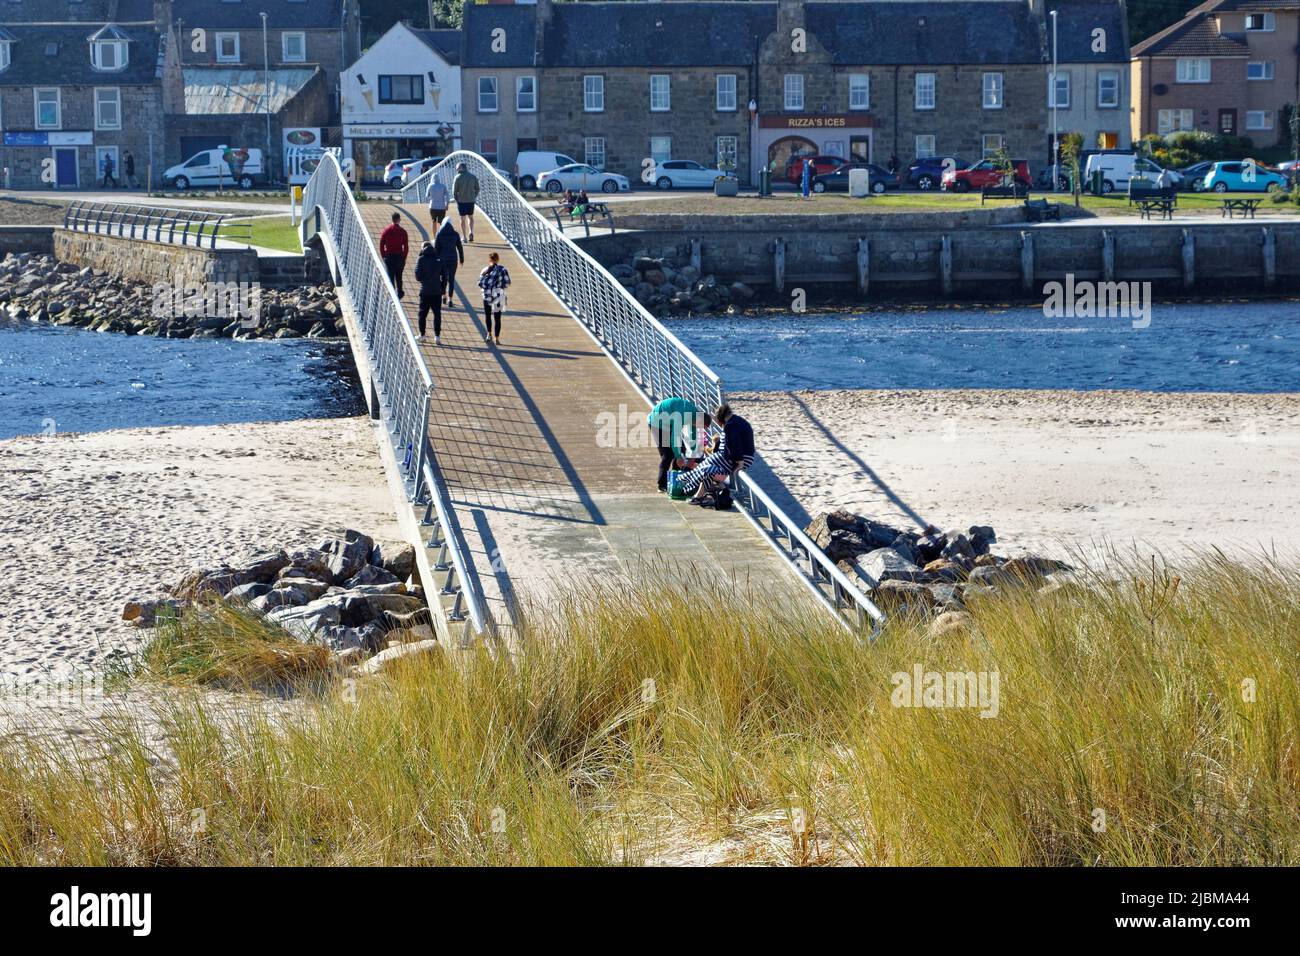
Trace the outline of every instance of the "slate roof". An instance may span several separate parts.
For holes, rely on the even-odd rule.
[[[184,81],[185,113],[191,115],[224,115],[261,113],[266,79],[270,80],[270,111],[277,114],[319,71],[319,67],[271,69],[266,75],[261,69],[186,67],[183,71]]]
[[[894,2],[882,3],[808,2],[805,7],[807,28],[832,51],[836,64],[929,65],[964,64],[1039,63],[1044,60],[1039,20],[1031,15],[1027,3],[950,0],[946,2]]]
[[[182,20],[186,26],[216,29],[261,29],[260,12],[267,12],[267,26],[272,29],[339,29],[342,25],[343,0],[240,0],[236,2],[223,2],[219,0],[172,0],[172,21]]]
[[[1109,2],[1056,0],[1051,6],[1058,11],[1057,24],[1057,50],[1059,63],[1123,63],[1129,60],[1126,24],[1123,9],[1119,3]],[[1106,49],[1104,53],[1093,53],[1093,31],[1098,28],[1105,30]],[[1048,60],[1051,55],[1051,18],[1047,17],[1046,47]]]
[[[1210,0],[1190,12],[1185,18],[1134,46],[1131,52],[1132,57],[1149,56],[1244,56],[1250,51],[1242,34],[1219,34],[1217,22],[1212,13],[1222,0]]]
[[[151,85],[155,83],[159,46],[159,33],[150,27],[129,25],[121,28],[130,37],[128,65],[124,70],[116,72],[96,71],[91,64],[88,37],[92,31],[83,23],[48,25],[10,24],[6,27],[16,40],[11,46],[11,65],[0,76],[0,85],[44,86],[89,85]],[[46,53],[52,47],[55,53]]]
[[[529,4],[473,4],[465,7],[464,12],[461,63],[463,67],[533,67],[537,24],[537,6]],[[504,51],[497,53],[491,50],[493,31],[499,28],[505,31],[506,46]]]
[[[460,59],[461,31],[450,29],[422,29],[410,28],[412,33],[450,64],[454,65],[458,64]]]
[[[556,4],[544,40],[545,66],[557,67],[676,66],[746,65],[753,62],[758,44],[776,27],[776,4],[759,2],[674,2],[656,3],[634,2],[588,2]]]
[[[21,23],[38,23],[49,24],[67,22],[102,23],[112,20],[127,20],[135,17],[118,16],[111,0],[20,0],[0,0],[0,23],[10,24]],[[152,20],[152,4],[145,3],[149,9],[142,19]],[[133,2],[125,5],[137,6]]]

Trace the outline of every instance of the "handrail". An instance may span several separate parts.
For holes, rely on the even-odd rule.
[[[627,373],[629,378],[651,403],[669,396],[685,397],[701,409],[710,409],[724,402],[720,377],[638,302],[608,271],[549,222],[479,155],[462,149],[402,188],[402,202],[423,202],[433,181],[450,187],[457,165],[463,161],[480,182],[477,204],[516,251]],[[785,514],[743,469],[732,479],[742,511],[816,596],[845,626],[865,629],[868,618],[873,622],[871,639],[879,633],[886,616],[848,576]],[[845,616],[846,609],[852,610],[852,621]]]
[[[434,465],[434,453],[427,436],[433,380],[416,339],[336,158],[327,152],[303,190],[303,240],[319,233],[331,243],[343,284],[351,297],[363,345],[373,374],[375,407],[401,471],[410,501],[426,505],[425,524],[431,524],[436,513],[437,529],[428,546],[442,545],[450,555],[457,580],[448,577],[442,593],[455,595],[452,620],[463,602],[475,634],[485,634],[488,624],[481,596],[468,569],[463,547],[450,522],[449,497]]]
[[[195,210],[121,203],[95,203],[73,202],[65,209],[64,228],[74,231],[173,244],[188,245],[191,235],[195,236],[195,246],[202,248],[206,237],[208,249],[216,249],[219,237],[234,241],[250,241],[252,236],[250,225],[247,235],[232,235],[226,225],[227,234],[222,237],[222,228],[230,214]],[[184,229],[176,242],[176,227],[183,223]],[[156,215],[157,223],[151,239],[149,232]],[[163,238],[162,232],[164,225],[168,226],[167,238]],[[191,227],[196,225],[198,230],[192,234]]]

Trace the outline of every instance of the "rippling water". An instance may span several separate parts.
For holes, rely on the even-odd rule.
[[[1133,328],[1130,319],[1047,319],[1038,308],[994,309],[957,308],[884,310],[853,314],[671,320],[668,326],[718,373],[729,390],[775,390],[861,388],[1039,388],[1043,389],[1255,392],[1300,391],[1300,302],[1294,301],[1240,303],[1153,303],[1149,328]]]
[[[0,322],[0,439],[46,431],[90,431],[151,426],[216,424],[353,415],[364,411],[364,401],[355,383],[346,341],[290,340],[237,342],[226,340],[179,340]]]

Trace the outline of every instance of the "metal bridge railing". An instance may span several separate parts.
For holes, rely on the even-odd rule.
[[[653,402],[672,395],[686,398],[702,409],[711,409],[723,401],[722,383],[716,374],[666,327],[640,305],[628,290],[595,260],[555,228],[477,153],[459,150],[402,189],[402,202],[426,202],[431,183],[442,182],[450,192],[457,165],[463,161],[480,182],[477,204],[516,251],[624,369],[637,386]],[[878,633],[885,616],[867,596],[763,491],[746,472],[739,472],[732,483],[741,508],[815,594],[845,625]]]
[[[351,301],[373,376],[373,401],[402,472],[409,500],[425,505],[424,525],[433,528],[428,547],[440,549],[437,571],[446,572],[440,593],[453,599],[449,618],[460,621],[467,613],[474,632],[484,634],[488,621],[459,536],[451,522],[451,506],[443,483],[439,480],[428,435],[432,379],[417,342],[336,158],[327,153],[303,190],[304,240],[318,233],[328,240]]]
[[[244,223],[231,224],[231,216],[198,210],[165,208],[117,203],[73,202],[65,210],[64,228],[81,232],[189,246],[215,248],[218,238],[238,242],[248,242],[251,238],[251,225]]]

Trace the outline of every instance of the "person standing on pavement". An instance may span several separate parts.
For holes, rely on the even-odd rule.
[[[123,165],[124,182],[129,188],[134,189],[139,188],[135,173],[135,163],[133,155],[129,150],[124,154]]]
[[[112,156],[109,152],[105,151],[102,160],[102,188],[117,188],[117,182],[114,176],[115,167]]]
[[[462,162],[457,165],[457,172],[453,180],[452,187],[453,198],[456,202],[462,232],[468,242],[474,242],[474,215],[476,199],[479,193],[479,180],[469,171],[466,163]]]
[[[426,319],[431,309],[434,317],[434,343],[439,346],[442,318],[442,267],[432,243],[425,240],[418,257],[415,272],[415,277],[420,286],[418,316],[419,337],[422,341],[426,335]]]
[[[506,289],[510,283],[510,277],[507,269],[500,264],[498,252],[491,252],[489,256],[489,265],[481,272],[478,282],[483,294],[484,320],[487,340],[500,346],[501,321],[506,299]]]
[[[408,237],[406,231],[400,226],[401,214],[395,211],[391,218],[391,224],[381,232],[379,251],[399,300],[404,298],[403,275],[408,252]]]
[[[436,181],[431,184],[429,192],[429,209],[433,228],[436,230],[442,222],[447,212],[449,201],[447,185]]]
[[[453,304],[454,288],[454,279],[458,264],[464,263],[464,251],[460,235],[456,232],[451,217],[446,217],[435,235],[433,246],[442,268],[441,290],[445,297],[445,304],[449,306]]]
[[[801,172],[801,195],[804,200],[810,198],[811,186],[812,157],[806,157],[803,162]]]

